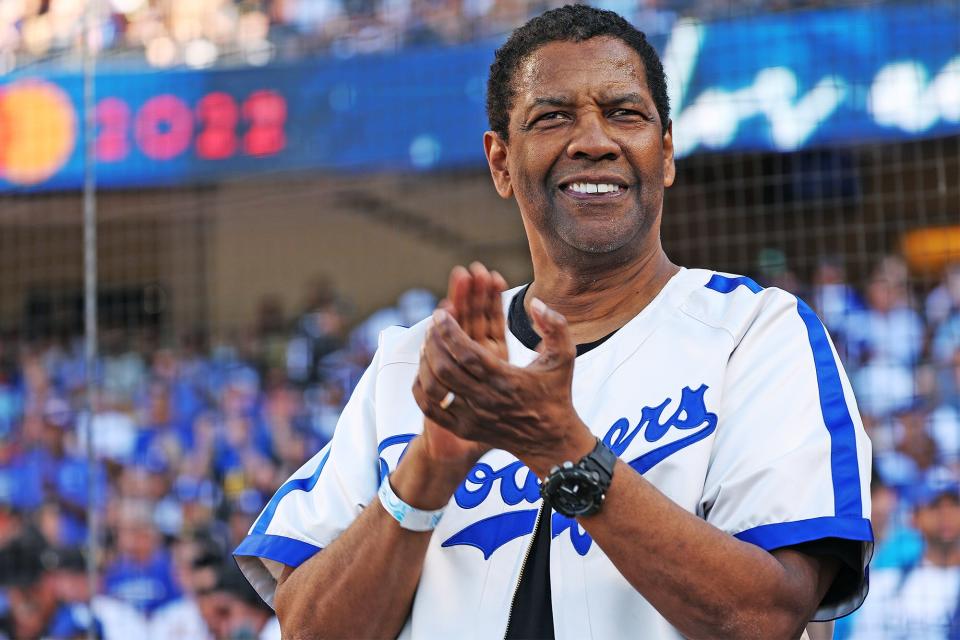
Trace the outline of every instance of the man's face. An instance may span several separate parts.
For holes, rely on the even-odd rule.
[[[951,547],[960,543],[960,500],[957,496],[944,494],[928,505],[920,507],[915,511],[914,520],[917,528],[923,536],[927,544],[939,547]]]
[[[594,254],[615,252],[628,246],[639,246],[653,228],[658,229],[664,188],[672,184],[674,176],[672,134],[661,126],[656,106],[646,83],[644,65],[636,52],[617,38],[600,37],[581,42],[552,42],[541,47],[522,62],[514,78],[515,96],[509,124],[510,141],[506,144],[490,133],[484,142],[499,195],[516,197],[529,234],[538,236],[549,252],[570,248],[577,252]],[[503,163],[497,163],[497,147],[503,149]]]

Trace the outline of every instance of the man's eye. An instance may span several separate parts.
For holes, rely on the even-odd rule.
[[[626,117],[635,117],[642,118],[643,114],[631,109],[624,109],[616,109],[610,112],[609,115],[611,117],[621,118]]]
[[[535,122],[539,122],[557,120],[561,119],[566,116],[563,112],[551,112],[542,115],[536,118]]]

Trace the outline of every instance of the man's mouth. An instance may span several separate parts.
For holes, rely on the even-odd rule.
[[[626,191],[628,187],[613,183],[593,182],[571,182],[562,186],[561,190],[566,194],[577,199],[593,199],[617,197]]]

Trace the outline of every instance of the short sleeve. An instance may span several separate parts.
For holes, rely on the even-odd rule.
[[[867,592],[866,567],[872,552],[869,493],[871,450],[849,384],[826,330],[811,309],[803,302],[780,290],[740,287],[721,295],[758,296],[752,302],[760,306],[730,356],[721,399],[717,435],[705,484],[701,510],[707,521],[741,540],[772,550],[827,538],[860,542],[862,564],[854,580],[846,580],[846,592],[823,603],[813,619],[826,620],[848,614],[861,604]]]
[[[378,362],[376,358],[363,375],[340,417],[332,440],[291,476],[274,494],[234,553],[241,570],[263,599],[272,606],[277,579],[284,566],[297,567],[334,540],[356,519],[377,490],[379,475],[374,412],[374,391]]]

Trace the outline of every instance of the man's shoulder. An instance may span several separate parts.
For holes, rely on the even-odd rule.
[[[723,331],[730,335],[737,344],[750,329],[774,320],[786,313],[795,318],[802,303],[794,295],[775,287],[763,287],[747,276],[703,269],[689,269],[689,282],[679,306],[682,312],[698,322]]]
[[[427,328],[432,322],[432,318],[428,317],[410,327],[392,326],[385,329],[380,334],[375,365],[378,371],[389,365],[403,363],[416,365],[419,361],[419,352],[424,340]]]

